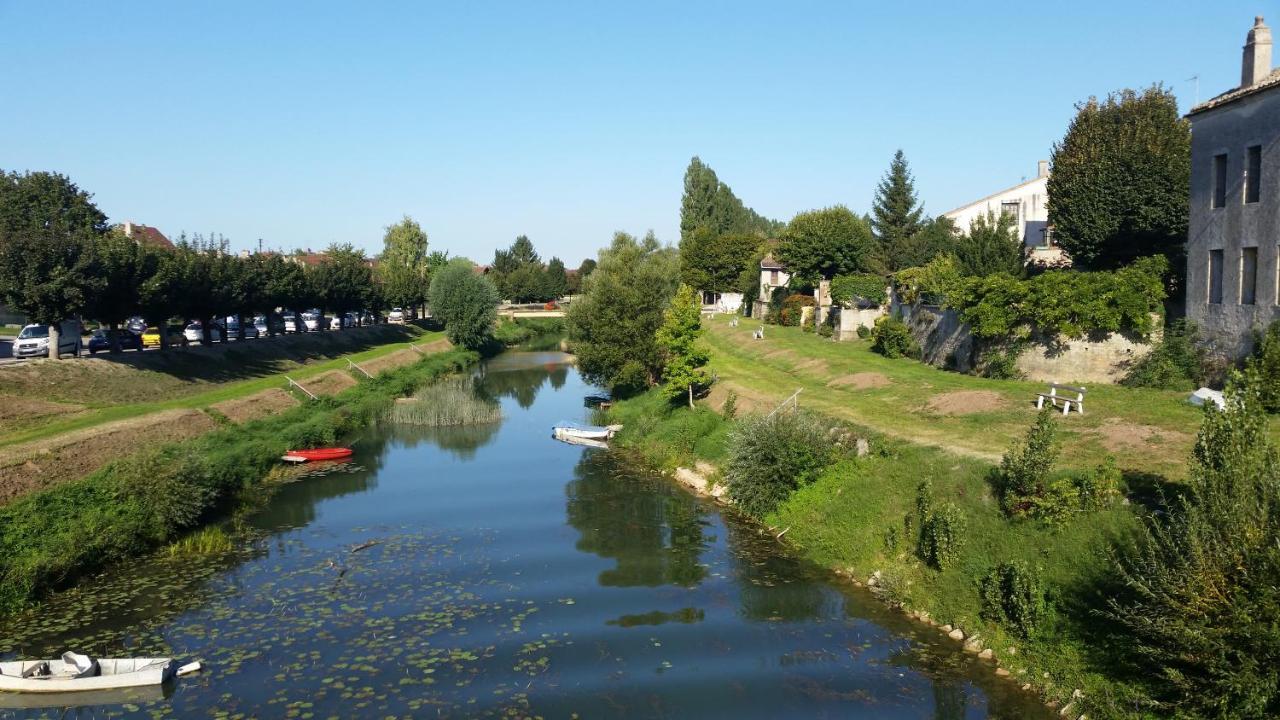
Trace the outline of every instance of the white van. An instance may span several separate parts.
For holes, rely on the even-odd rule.
[[[15,358],[49,357],[49,325],[30,324],[23,328],[14,342],[12,352]],[[63,320],[59,326],[58,351],[60,355],[79,355],[81,348],[81,326],[79,320]]]

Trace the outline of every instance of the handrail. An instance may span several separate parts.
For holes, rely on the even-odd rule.
[[[300,384],[291,378],[286,376],[289,386],[296,387],[314,400],[318,399],[317,396]]]
[[[771,412],[766,417],[766,419],[772,418],[777,413],[786,407],[787,403],[791,403],[792,411],[798,411],[798,396],[804,390],[801,388],[796,390],[793,394],[783,401]]]
[[[359,365],[355,363],[349,358],[347,359],[349,366],[358,370],[368,378],[374,377],[367,371]]]

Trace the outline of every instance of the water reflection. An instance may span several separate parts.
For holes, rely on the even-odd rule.
[[[691,496],[674,490],[665,480],[636,470],[636,464],[609,452],[585,451],[574,470],[575,479],[566,486],[566,512],[568,521],[580,534],[576,549],[614,560],[615,567],[600,573],[598,583],[605,587],[659,586],[664,585],[695,586],[706,577],[707,571],[700,558],[715,537],[705,532],[709,525],[704,507]]]

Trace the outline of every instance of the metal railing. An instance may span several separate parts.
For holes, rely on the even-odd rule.
[[[772,418],[774,415],[790,406],[792,412],[798,411],[798,397],[803,390],[802,388],[796,390],[793,394],[783,401],[772,411],[766,417],[766,419]]]

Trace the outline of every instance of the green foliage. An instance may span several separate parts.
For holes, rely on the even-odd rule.
[[[1081,104],[1062,141],[1053,146],[1052,171],[1048,181],[1048,210],[1056,241],[1079,266],[1094,268],[1120,267],[1141,257],[1157,254],[1167,255],[1176,268],[1187,236],[1190,175],[1190,123],[1181,116],[1173,93],[1159,85],[1137,92],[1128,89],[1112,94],[1102,101],[1092,98]]]
[[[922,303],[926,305],[943,306],[947,305],[948,299],[959,290],[964,283],[964,277],[955,256],[948,253],[938,255],[922,266],[907,268],[899,271],[893,275],[893,283],[902,301],[908,304]]]
[[[941,255],[954,253],[960,234],[953,221],[943,216],[937,217],[926,221],[916,233],[895,246],[891,251],[892,255],[890,261],[893,267],[904,269],[925,265]]]
[[[879,306],[885,304],[887,300],[887,282],[884,276],[870,273],[857,273],[837,276],[831,281],[830,294],[833,301],[842,305],[858,305]]]
[[[1025,262],[1022,239],[1019,234],[1020,229],[1016,217],[1011,214],[989,212],[984,216],[979,216],[973,220],[967,233],[958,238],[953,249],[961,274],[971,277],[980,277],[998,273],[1006,273],[1012,276],[1019,276],[1023,274]]]
[[[410,398],[397,400],[388,413],[388,418],[395,423],[434,427],[471,425],[497,422],[502,418],[499,404],[491,398],[481,397],[477,392],[473,379],[469,377],[451,377],[422,387]]]
[[[1266,330],[1255,337],[1255,347],[1253,355],[1246,361],[1247,367],[1261,380],[1258,389],[1260,405],[1269,413],[1280,413],[1280,321],[1272,323]]]
[[[882,273],[885,268],[879,247],[866,220],[856,215],[846,207],[839,206],[799,213],[795,216],[781,235],[781,241],[775,252],[776,258],[783,263],[791,274],[793,286],[816,286],[820,279],[830,279],[838,275],[863,272]]]
[[[1120,384],[1131,387],[1147,387],[1171,390],[1191,390],[1201,386],[1205,377],[1204,366],[1206,358],[1204,350],[1196,343],[1197,329],[1193,323],[1184,319],[1178,319],[1167,325],[1159,342],[1152,347],[1149,353],[1132,364]]]
[[[1021,378],[1022,374],[1017,365],[1017,360],[1023,347],[1023,343],[1013,342],[1010,347],[998,347],[985,350],[979,357],[978,368],[982,377],[1008,380]]]
[[[1252,718],[1275,717],[1280,710],[1280,574],[1280,462],[1268,432],[1267,418],[1260,403],[1260,380],[1255,373],[1235,374],[1228,386],[1224,411],[1207,405],[1192,457],[1191,475],[1184,494],[1171,499],[1166,514],[1148,516],[1137,540],[1116,549],[1116,569],[1123,584],[1111,600],[1109,615],[1124,630],[1133,650],[1133,664],[1149,682],[1149,692],[1164,713],[1185,717]]]
[[[662,394],[670,401],[687,399],[688,404],[692,409],[694,395],[709,384],[709,378],[703,366],[709,361],[707,352],[695,345],[702,332],[701,321],[701,305],[699,293],[687,285],[681,285],[663,314],[663,322],[656,333],[656,340],[663,357]]]
[[[400,222],[386,227],[383,240],[383,250],[379,257],[377,272],[385,299],[390,306],[408,308],[425,304],[428,298],[429,283],[428,250],[428,237],[419,224],[406,214]]]
[[[729,435],[729,457],[725,470],[729,495],[735,504],[751,515],[761,517],[773,511],[797,489],[813,481],[833,459],[831,444],[824,427],[815,416],[801,412],[790,413],[778,412],[771,417],[751,416],[740,421]]]
[[[721,409],[721,415],[727,420],[732,420],[736,417],[737,411],[737,404],[738,396],[736,391],[730,390],[727,393]]]
[[[966,523],[963,512],[953,503],[947,503],[940,508],[934,508],[931,483],[926,480],[918,486],[916,502],[916,520],[919,530],[917,541],[917,554],[924,562],[938,570],[943,570],[959,559],[960,552],[963,546]]]
[[[696,229],[680,242],[681,281],[699,291],[732,292],[738,289],[740,275],[756,256],[762,245],[762,239],[758,235],[746,233],[735,233],[717,234],[712,228],[703,226]],[[758,285],[758,268],[754,277]]]
[[[567,273],[563,261],[556,257],[552,257],[547,264],[544,279],[543,293],[548,301],[558,299],[568,294],[569,286]]]
[[[890,270],[897,270],[914,264],[916,253],[904,253],[909,249],[909,244],[922,228],[921,218],[922,210],[917,198],[912,177],[903,151],[899,149],[895,154],[890,166],[877,188],[873,202],[871,224],[880,246],[880,252]]]
[[[582,295],[569,308],[566,317],[569,339],[578,358],[578,368],[589,382],[609,387],[615,392],[632,392],[645,388],[660,375],[664,361],[654,335],[663,322],[663,313],[676,290],[679,258],[673,249],[661,246],[651,232],[641,241],[625,233],[617,233],[610,248],[601,251],[598,266],[585,282]]]
[[[330,245],[319,264],[309,269],[307,275],[314,297],[320,309],[340,314],[361,309],[367,304],[370,289],[374,286],[371,267],[363,252],[346,243]],[[236,304],[223,302],[210,310],[219,311],[226,306]],[[220,287],[230,287],[226,283]]]
[[[858,338],[863,339],[867,339],[872,335],[873,331],[871,328],[865,325],[859,325],[856,331]]]
[[[458,258],[436,272],[431,279],[429,294],[430,305],[433,315],[444,323],[447,335],[453,344],[475,350],[484,347],[492,340],[496,317],[496,310],[499,300],[497,291],[488,279],[475,273],[470,262]]]
[[[778,312],[777,323],[784,326],[796,327],[801,325],[804,307],[816,307],[816,302],[811,295],[799,293],[793,293],[785,296]]]
[[[872,342],[871,350],[891,359],[902,357],[919,358],[921,354],[921,348],[912,335],[907,325],[897,317],[890,315],[886,315],[877,319],[871,332]]]
[[[969,325],[975,337],[985,340],[1004,340],[1030,337],[1033,331],[1047,337],[1079,338],[1094,333],[1130,332],[1145,338],[1154,327],[1153,315],[1162,311],[1165,294],[1163,278],[1169,266],[1162,256],[1152,256],[1113,272],[1048,271],[1024,281],[1002,274],[970,279],[947,302],[959,310],[961,319]]]
[[[682,250],[698,228],[705,228],[715,237],[732,234],[744,234],[763,237],[776,233],[783,224],[763,217],[744,205],[726,184],[720,181],[714,171],[695,156],[691,160],[684,177],[684,186],[680,215],[680,244]],[[711,289],[689,282],[700,289]]]
[[[1024,562],[1002,562],[980,581],[980,592],[982,603],[982,617],[1002,625],[1016,635],[1024,639],[1030,638],[1046,616],[1048,611],[1043,582],[1038,571]]]
[[[544,267],[530,239],[524,235],[519,235],[509,248],[496,250],[494,260],[490,268],[489,277],[501,297],[516,303],[540,303],[560,298],[569,287],[562,261],[552,258],[558,268],[550,266]]]
[[[213,555],[229,552],[234,546],[231,538],[221,526],[207,526],[184,536],[170,544],[164,551],[171,557],[188,557]]]
[[[18,173],[0,171],[0,238],[19,231],[49,230],[58,235],[86,238],[99,236],[107,230],[107,218],[92,201],[92,195],[82,190],[68,178],[57,173],[41,172]]]
[[[1040,411],[1021,445],[1016,444],[1007,451],[1000,462],[998,487],[1002,506],[1010,515],[1029,512],[1032,498],[1041,496],[1045,493],[1047,480],[1059,455],[1056,439],[1057,429],[1054,408],[1047,404]]]

